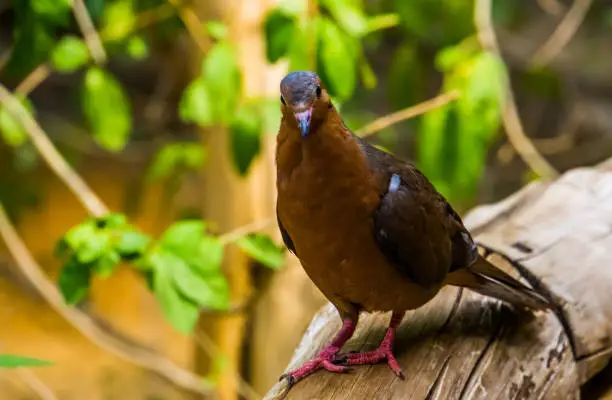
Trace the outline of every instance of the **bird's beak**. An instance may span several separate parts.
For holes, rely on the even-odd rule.
[[[311,120],[312,110],[313,109],[309,108],[300,112],[296,112],[295,115],[296,120],[301,133],[301,137],[306,137],[309,132],[310,122]]]

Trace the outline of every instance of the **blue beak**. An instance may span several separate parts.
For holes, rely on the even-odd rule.
[[[296,120],[301,133],[301,137],[306,137],[308,135],[309,131],[311,117],[312,113],[312,109],[308,109],[306,110],[295,114]]]

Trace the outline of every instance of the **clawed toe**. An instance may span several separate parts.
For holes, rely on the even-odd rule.
[[[373,351],[357,353],[353,352],[346,354],[337,355],[332,362],[336,365],[346,366],[363,365],[369,365],[376,364],[386,359],[389,366],[398,378],[404,380],[405,376],[396,359],[392,351],[386,348],[380,348]]]

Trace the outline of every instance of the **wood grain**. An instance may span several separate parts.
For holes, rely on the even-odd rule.
[[[465,222],[478,241],[501,252],[525,267],[522,271],[495,254],[489,259],[510,273],[551,292],[562,307],[562,320],[552,313],[530,314],[466,290],[447,288],[422,308],[407,314],[399,330],[395,348],[398,360],[406,374],[406,381],[397,380],[385,364],[357,367],[349,373],[341,375],[320,371],[295,385],[287,395],[287,399],[567,399],[580,398],[580,386],[606,366],[612,354],[612,252],[607,250],[612,247],[612,174],[607,163],[596,169],[583,168],[570,171],[551,184],[533,183],[507,199],[495,204],[479,207],[466,216]],[[313,356],[329,341],[341,324],[335,310],[329,303],[315,317],[287,369],[292,369]],[[383,336],[390,315],[363,315],[354,338],[344,347],[345,351],[375,348]],[[286,382],[280,382],[266,395],[266,399],[280,398],[286,389]]]

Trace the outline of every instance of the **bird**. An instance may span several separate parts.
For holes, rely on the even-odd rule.
[[[345,124],[320,77],[312,71],[295,71],[286,75],[280,82],[281,121],[276,140],[276,213],[278,225],[284,244],[299,260],[307,275],[337,310],[343,324],[331,341],[311,360],[281,376],[291,386],[320,369],[332,372],[346,372],[351,366],[373,364],[385,361],[393,372],[402,380],[405,376],[393,352],[396,330],[407,311],[419,308],[434,298],[441,288],[447,285],[466,288],[520,307],[536,310],[552,310],[551,300],[515,279],[491,263],[478,252],[478,247],[459,215],[413,162],[402,160],[368,143],[353,133]],[[361,313],[390,312],[391,318],[386,334],[376,350],[357,353],[341,354],[342,346],[353,336]]]

